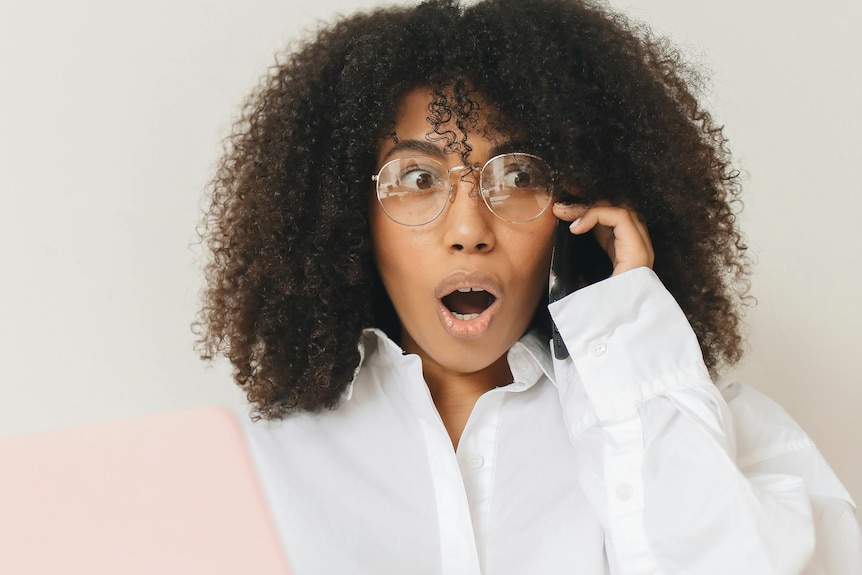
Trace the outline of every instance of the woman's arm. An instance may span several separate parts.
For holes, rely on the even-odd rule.
[[[604,524],[609,561],[614,573],[775,574],[799,575],[812,560],[815,544],[815,523],[805,482],[796,475],[739,470],[733,412],[711,380],[700,358],[699,346],[681,310],[650,269],[641,268],[583,289],[550,307],[571,355],[569,359],[555,362],[556,376],[570,437],[579,452],[581,483]],[[858,527],[844,518],[840,532],[829,535],[849,540],[848,554],[859,548]],[[821,473],[831,472],[823,461]]]
[[[579,453],[582,485],[604,524],[609,562],[614,573],[775,574],[862,573],[859,558],[862,541],[844,488],[810,493],[809,485],[792,469],[751,466],[741,470],[739,447],[750,457],[752,438],[759,438],[767,448],[791,450],[791,444],[773,440],[791,435],[799,428],[789,419],[768,429],[756,429],[759,419],[777,421],[777,406],[768,409],[761,406],[753,419],[735,422],[735,413],[710,379],[696,337],[678,305],[648,266],[652,263],[652,249],[637,217],[621,208],[600,207],[583,214],[575,230],[582,233],[598,223],[597,235],[615,261],[615,277],[580,290],[549,307],[571,356],[555,363],[556,377],[569,434]],[[809,459],[813,474],[832,474],[820,454]],[[820,502],[824,496],[831,504],[824,509]],[[823,570],[840,563],[842,570]]]

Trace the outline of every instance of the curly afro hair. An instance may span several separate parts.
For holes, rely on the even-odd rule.
[[[255,417],[280,418],[291,412],[335,407],[359,364],[357,344],[364,327],[380,327],[397,340],[400,326],[374,266],[368,217],[377,145],[382,138],[392,137],[396,107],[405,93],[416,86],[433,86],[436,97],[429,109],[431,117],[469,122],[476,106],[470,94],[478,94],[497,111],[490,120],[499,133],[515,133],[554,168],[562,188],[577,188],[582,202],[604,201],[636,209],[648,225],[656,254],[654,269],[685,312],[699,340],[707,366],[714,372],[741,357],[740,306],[747,289],[748,259],[735,219],[739,188],[721,129],[697,103],[698,77],[666,42],[603,7],[581,0],[487,0],[464,7],[453,0],[433,0],[414,7],[384,9],[343,19],[282,59],[247,100],[211,185],[212,199],[200,232],[210,253],[202,307],[195,325],[202,357],[227,356],[234,366],[236,382],[245,389]]]

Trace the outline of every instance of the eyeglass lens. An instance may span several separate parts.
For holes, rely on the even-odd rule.
[[[384,211],[392,220],[405,225],[421,225],[436,219],[444,210],[452,188],[450,171],[440,162],[432,158],[422,157],[404,157],[390,161],[382,167],[377,177],[377,196]],[[550,171],[546,164],[538,157],[522,153],[512,153],[497,156],[489,160],[481,169],[480,192],[487,206],[498,218],[515,223],[525,222],[536,218],[544,212],[551,201]]]

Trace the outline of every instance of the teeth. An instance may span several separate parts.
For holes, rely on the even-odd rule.
[[[465,321],[471,320],[479,317],[480,314],[476,313],[466,314],[461,314],[456,312],[452,312],[453,316],[460,320]]]
[[[472,291],[478,292],[481,291],[485,291],[485,290],[481,288],[472,287],[466,287],[464,288],[458,288],[457,292],[458,291],[462,293],[468,293]]]

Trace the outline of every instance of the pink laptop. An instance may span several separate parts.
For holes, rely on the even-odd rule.
[[[81,428],[0,439],[0,573],[13,575],[78,574],[96,575],[179,574],[235,575],[248,573],[288,575],[289,569],[275,533],[237,420],[224,408],[205,408]]]

